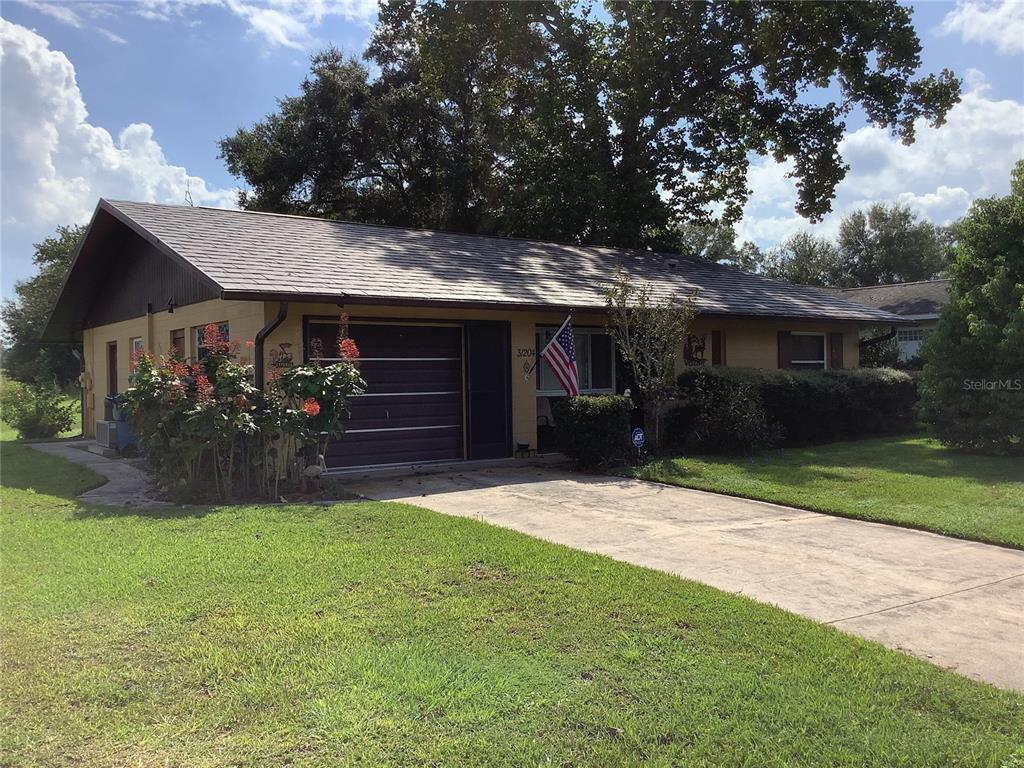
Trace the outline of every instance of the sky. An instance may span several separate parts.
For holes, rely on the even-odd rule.
[[[218,156],[217,140],[272,113],[279,97],[297,93],[312,53],[332,43],[352,55],[362,54],[377,12],[374,0],[148,0],[57,3],[40,0],[0,0],[0,293],[10,297],[14,282],[32,274],[32,244],[50,235],[59,224],[87,223],[99,197],[184,204],[189,196],[196,205],[234,206],[240,181],[229,174]],[[737,229],[740,237],[770,248],[800,230],[834,235],[842,215],[877,201],[906,203],[922,216],[943,224],[964,214],[974,198],[1007,193],[1012,164],[1024,156],[1024,0],[962,1],[915,4],[914,23],[923,44],[923,71],[936,72],[946,66],[964,79],[964,97],[940,130],[920,126],[917,141],[910,147],[853,115],[839,151],[852,168],[838,189],[832,214],[813,227],[795,212],[796,192],[784,165],[758,157],[748,179],[753,193]]]

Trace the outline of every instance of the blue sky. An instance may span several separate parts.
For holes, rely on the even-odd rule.
[[[14,281],[31,274],[31,244],[51,233],[57,224],[86,221],[99,196],[182,203],[187,189],[197,204],[232,205],[238,181],[230,176],[217,156],[217,140],[273,111],[278,97],[295,93],[308,65],[309,53],[330,44],[360,55],[371,31],[376,5],[370,0],[157,0],[55,3],[1,0],[2,57],[0,101],[0,198],[2,293],[9,296]],[[915,5],[915,24],[924,44],[924,70],[950,68],[965,79],[965,98],[941,130],[921,129],[918,142],[909,148],[857,117],[850,120],[841,152],[853,168],[839,189],[834,214],[813,228],[825,235],[833,233],[842,214],[875,200],[902,201],[936,222],[961,216],[974,197],[1006,192],[1011,164],[1024,155],[1024,1],[936,2]],[[766,158],[755,162],[750,178],[753,195],[739,229],[741,235],[767,247],[810,225],[793,212],[796,194],[784,167]]]

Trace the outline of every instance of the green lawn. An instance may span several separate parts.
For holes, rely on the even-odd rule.
[[[682,486],[775,502],[837,515],[914,527],[958,537],[1024,548],[1024,463],[1019,459],[963,454],[944,447],[938,441],[923,437],[894,437],[767,452],[753,457],[683,457],[657,461],[630,472],[638,477]]]
[[[393,504],[172,509],[160,512],[82,507],[69,497],[97,480],[87,472],[19,445],[3,445],[2,523],[0,765],[97,766],[579,765],[732,766],[1002,766],[1024,745],[1024,697],[970,681],[920,661],[744,598],[469,520]]]

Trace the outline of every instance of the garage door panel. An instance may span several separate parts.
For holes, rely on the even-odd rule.
[[[357,429],[424,426],[443,424],[461,424],[463,412],[461,393],[457,392],[450,394],[440,395],[367,396],[353,399],[352,416],[346,423],[347,429]]]
[[[367,385],[367,393],[425,392],[438,391],[459,391],[462,387],[462,363],[460,359],[435,361],[407,360],[403,361],[389,360],[384,361],[363,359],[360,363],[360,372]]]
[[[373,358],[404,357],[449,357],[462,358],[462,335],[460,327],[420,326],[404,326],[388,324],[352,324],[349,328],[349,334],[356,342],[364,357]]]
[[[360,348],[360,372],[366,383],[366,394],[350,399],[351,416],[345,421],[345,433],[328,447],[325,457],[328,466],[337,468],[461,459],[465,457],[464,428],[462,326],[381,324],[354,322],[350,324],[349,333]],[[311,323],[308,337],[320,339],[325,348],[337,336],[337,325],[323,324],[315,329]]]
[[[447,460],[460,457],[462,452],[462,426],[452,429],[393,432],[346,433],[341,440],[330,445],[325,456],[328,466],[355,466]]]

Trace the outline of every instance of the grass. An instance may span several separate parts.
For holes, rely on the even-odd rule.
[[[974,540],[1024,549],[1024,463],[1018,459],[967,454],[948,449],[936,440],[923,437],[892,437],[769,452],[753,457],[681,457],[656,461],[629,472],[639,478],[789,505],[847,517],[901,525]]]
[[[609,765],[698,766],[1002,766],[1023,756],[1024,697],[967,680],[915,659],[738,596],[476,522],[391,503],[174,509],[159,511],[84,507],[71,497],[97,481],[90,473],[20,445],[3,445],[2,524],[0,762],[5,765],[251,766],[432,765],[486,766]]]

